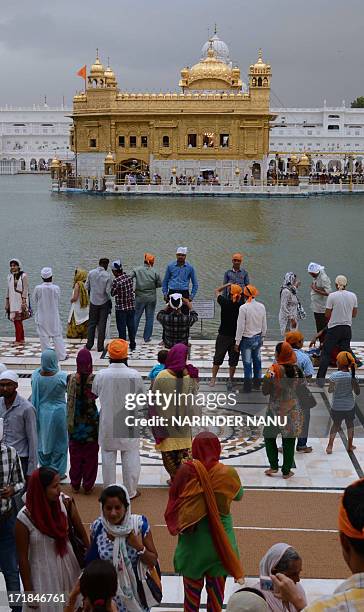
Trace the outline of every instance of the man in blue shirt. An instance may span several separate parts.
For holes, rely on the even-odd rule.
[[[185,298],[193,300],[198,290],[198,284],[196,274],[193,266],[186,262],[187,248],[185,247],[178,247],[176,253],[176,261],[168,264],[162,286],[165,301],[168,301],[168,296],[174,293],[180,293]],[[191,292],[190,294],[190,281],[192,285]]]
[[[250,283],[248,272],[242,267],[243,259],[243,255],[240,253],[236,253],[232,255],[232,268],[225,272],[223,280],[223,284],[235,284],[241,286],[243,290],[245,286],[249,285]],[[226,288],[223,295],[226,297],[229,297],[228,288]]]

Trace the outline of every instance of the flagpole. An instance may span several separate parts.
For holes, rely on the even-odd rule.
[[[87,73],[87,67],[85,64],[85,69],[84,84],[84,92],[86,95],[86,81],[87,75],[86,77]]]

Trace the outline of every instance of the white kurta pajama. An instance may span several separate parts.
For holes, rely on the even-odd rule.
[[[139,372],[121,363],[111,363],[108,367],[96,373],[93,383],[92,391],[97,395],[100,401],[99,443],[102,453],[102,467],[104,486],[116,483],[116,467],[117,451],[120,450],[123,475],[123,481],[131,498],[135,496],[140,473],[139,434],[139,427],[128,427],[124,421],[127,416],[137,416],[137,409],[128,411],[125,407],[125,395],[130,394],[144,394],[145,390],[142,378]]]
[[[54,346],[59,360],[64,360],[66,357],[66,352],[62,334],[62,326],[59,313],[59,308],[60,290],[58,286],[49,282],[44,282],[43,284],[36,286],[33,295],[33,302],[36,309],[35,320],[36,323],[42,351],[51,347],[51,339],[53,339]]]

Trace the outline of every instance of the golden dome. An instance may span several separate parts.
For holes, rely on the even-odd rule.
[[[114,71],[112,70],[110,66],[109,66],[105,69],[104,76],[107,82],[116,82],[116,79]]]
[[[191,68],[189,72],[189,82],[191,83],[198,80],[207,79],[216,79],[230,82],[231,78],[232,70],[226,63],[221,60],[217,59],[214,49],[210,47],[206,58],[202,60]]]
[[[303,165],[307,166],[310,165],[310,161],[308,156],[304,153],[303,153],[298,164],[303,166]]]
[[[61,162],[56,158],[54,158],[51,163],[51,169],[58,168],[61,164]]]
[[[292,164],[294,165],[297,164],[298,160],[297,156],[294,153],[290,158],[291,165]]]
[[[113,155],[110,150],[109,152],[105,158],[105,163],[114,163],[114,159]]]
[[[270,65],[265,63],[262,58],[262,49],[260,48],[258,52],[258,59],[256,63],[250,66],[250,68],[253,72],[257,73],[261,72],[270,71],[271,68]]]
[[[105,72],[105,70],[103,66],[100,61],[97,53],[96,59],[94,64],[92,64],[90,72],[90,75],[94,77],[103,77]]]

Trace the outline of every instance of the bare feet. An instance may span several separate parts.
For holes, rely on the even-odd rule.
[[[270,477],[274,476],[273,475],[278,473],[278,469],[274,469],[270,468],[266,470],[265,471],[265,475],[266,475]]]
[[[137,490],[136,489],[136,493],[132,498],[131,496],[130,500],[133,500],[140,496],[141,496],[141,491]]]
[[[350,445],[350,447],[349,445],[347,449],[349,453],[350,452],[351,452],[355,450],[356,448],[356,446],[354,445]]]
[[[294,472],[290,471],[288,474],[284,474],[282,477],[284,478],[282,479],[288,479],[292,477],[293,475],[294,477]]]
[[[333,447],[329,445],[328,445],[326,449],[326,454],[331,455],[333,451]]]
[[[211,379],[209,383],[210,388],[211,387],[215,386],[216,382],[216,379],[212,378]]]

